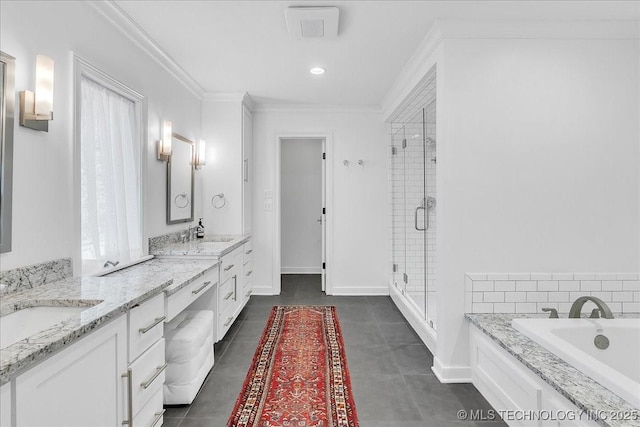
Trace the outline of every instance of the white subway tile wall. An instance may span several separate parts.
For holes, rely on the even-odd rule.
[[[541,313],[543,308],[556,308],[560,313],[567,314],[573,302],[578,298],[585,295],[597,297],[606,302],[614,313],[640,313],[640,273],[466,273],[465,278],[465,311],[472,313]],[[588,306],[582,310],[587,314],[592,307]]]

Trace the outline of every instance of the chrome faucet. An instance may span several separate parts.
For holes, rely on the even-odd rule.
[[[605,302],[600,299],[596,297],[590,296],[582,296],[575,300],[570,309],[569,318],[580,318],[583,305],[588,301],[592,302],[598,307],[592,311],[591,317],[593,318],[598,317],[599,312],[603,318],[609,319],[613,319],[614,317],[610,309]]]
[[[115,262],[108,260],[104,263],[103,267],[105,268],[109,266],[110,265],[114,267],[119,264],[119,261],[115,261]]]

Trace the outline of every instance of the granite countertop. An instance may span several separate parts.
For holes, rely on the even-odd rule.
[[[214,269],[220,262],[216,260],[206,259],[174,259],[176,258],[162,259],[155,258],[148,261],[111,273],[104,277],[120,277],[132,280],[148,281],[167,274],[172,278],[172,283],[163,290],[168,297]]]
[[[0,350],[0,384],[4,384],[20,373],[57,351],[139,304],[156,295],[172,284],[172,277],[166,274],[157,276],[151,281],[143,281],[121,277],[93,277],[69,278],[53,282],[20,292],[3,295],[0,304],[0,315],[6,315],[24,308],[43,306],[87,307],[87,309],[69,317],[65,320]]]
[[[599,410],[607,414],[627,411],[631,413],[638,414],[638,409],[552,353],[512,327],[510,322],[515,318],[544,318],[549,316],[542,314],[465,314],[466,318],[499,345],[580,409],[597,414]],[[640,420],[630,420],[596,419],[597,424],[611,427],[626,426],[624,427],[640,426]],[[638,315],[631,315],[626,317],[638,317]]]
[[[152,249],[150,254],[157,256],[197,256],[218,258],[232,251],[246,242],[251,238],[248,233],[243,235],[210,235],[203,238],[185,242],[177,242],[167,243]]]
[[[0,350],[0,386],[53,353],[74,342],[137,305],[158,294],[165,292],[168,297],[218,266],[219,261],[210,259],[155,259],[155,258],[100,277],[67,278],[20,292],[4,294],[0,302],[0,315],[6,315],[24,308],[40,306],[87,307],[87,309],[69,316],[67,319]],[[243,238],[236,241],[221,243],[216,242],[217,248],[221,253],[226,253],[243,243]]]

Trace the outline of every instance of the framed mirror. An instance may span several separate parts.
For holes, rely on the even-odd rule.
[[[14,84],[15,72],[15,58],[0,51],[0,253],[11,252],[12,220],[12,198],[13,142],[15,94]]]
[[[195,143],[178,134],[172,133],[172,153],[167,162],[167,224],[173,224],[193,221],[194,217],[193,197],[194,195],[194,157]]]

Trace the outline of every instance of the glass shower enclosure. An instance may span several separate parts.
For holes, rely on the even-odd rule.
[[[391,169],[390,173],[392,196],[392,243],[393,283],[411,306],[416,310],[427,326],[436,332],[436,246],[436,185],[435,95],[429,102],[411,112],[398,116],[391,126]]]

